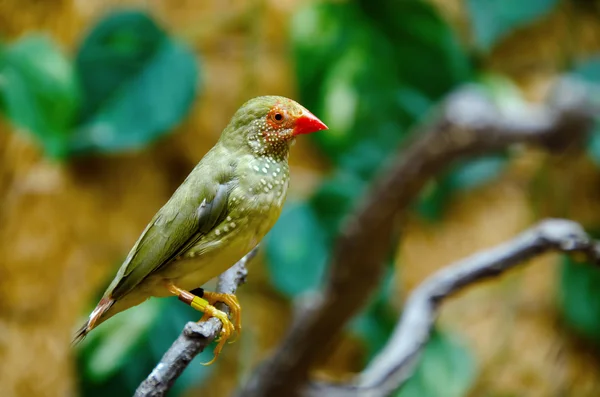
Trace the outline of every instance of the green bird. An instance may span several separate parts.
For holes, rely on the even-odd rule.
[[[326,125],[301,105],[288,98],[276,96],[264,96],[248,100],[234,115],[215,145],[200,161],[163,207],[156,213],[131,250],[101,299],[75,337],[75,342],[82,340],[92,329],[116,314],[141,303],[151,297],[177,296],[184,302],[204,313],[203,319],[216,316],[222,323],[221,337],[209,365],[217,358],[224,344],[234,331],[241,332],[240,307],[234,295],[203,292],[202,297],[190,293],[225,271],[256,246],[277,221],[286,197],[289,181],[288,153],[297,136],[327,129]],[[229,305],[234,324],[227,315],[213,306],[218,300]]]

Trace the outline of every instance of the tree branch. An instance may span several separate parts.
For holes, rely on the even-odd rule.
[[[600,265],[600,244],[589,237],[578,223],[560,219],[551,219],[542,222],[517,236],[512,240],[459,261],[442,269],[430,277],[412,292],[407,301],[402,315],[390,339],[386,345],[351,385],[313,384],[303,394],[313,397],[322,396],[333,397],[337,396],[384,397],[396,390],[411,376],[434,325],[437,310],[444,299],[466,287],[486,279],[498,276],[529,259],[552,250],[568,253],[577,252],[583,253],[592,264]]]
[[[219,334],[223,325],[217,318],[211,318],[202,323],[188,322],[182,332],[146,379],[140,384],[135,393],[134,397],[163,397],[194,357],[203,351]],[[246,264],[258,253],[258,245],[233,266],[220,276],[216,290],[221,293],[234,294],[239,286],[244,283],[247,275]],[[229,314],[229,309],[225,304],[219,303],[215,307]]]
[[[310,368],[317,359],[329,352],[335,337],[353,315],[365,305],[380,281],[384,268],[384,259],[396,237],[396,232],[408,211],[410,204],[429,180],[442,172],[456,160],[470,156],[476,156],[504,149],[516,144],[532,144],[555,150],[562,149],[570,144],[583,141],[593,124],[593,111],[588,104],[586,92],[582,86],[565,80],[557,88],[549,104],[541,108],[530,108],[508,111],[498,108],[486,94],[472,87],[461,88],[444,102],[433,122],[418,129],[412,144],[402,151],[374,184],[362,202],[348,219],[334,249],[330,266],[330,273],[321,299],[303,313],[291,328],[272,358],[259,367],[239,394],[245,397],[273,397],[298,395],[307,380]]]

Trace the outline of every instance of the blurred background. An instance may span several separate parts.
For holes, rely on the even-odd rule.
[[[568,73],[592,84],[600,81],[600,0],[358,0],[313,2],[300,0],[1,0],[0,7],[0,395],[4,397],[53,396],[130,396],[189,320],[197,320],[199,315],[174,299],[151,300],[101,325],[76,350],[69,347],[74,331],[87,316],[148,221],[213,144],[235,110],[249,98],[266,93],[294,97],[329,125],[330,130],[299,139],[291,154],[292,185],[284,212],[251,267],[247,284],[239,290],[245,331],[238,343],[227,346],[215,366],[201,367],[213,354],[209,350],[192,362],[169,396],[224,396],[242,382],[284,334],[296,299],[319,287],[341,219],[415,125],[432,117],[431,109],[451,91],[465,84],[477,84],[501,106],[518,107],[543,101],[556,78]],[[600,271],[548,254],[523,269],[471,289],[446,303],[416,373],[395,397],[532,396],[600,396]],[[539,151],[518,149],[458,164],[430,183],[416,203],[403,238],[390,256],[388,276],[369,306],[348,327],[332,355],[320,364],[314,376],[342,381],[361,369],[386,341],[407,294],[428,275],[452,261],[512,237],[537,219],[555,215],[580,220],[591,233],[600,233],[600,128],[583,147],[554,156]]]

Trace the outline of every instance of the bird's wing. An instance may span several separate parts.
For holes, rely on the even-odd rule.
[[[184,253],[202,237],[212,230],[222,219],[226,213],[227,203],[230,189],[227,183],[217,184],[215,188],[205,192],[196,199],[191,200],[190,183],[184,184],[154,217],[134,246],[105,294],[117,299],[126,294],[150,275],[175,258]]]

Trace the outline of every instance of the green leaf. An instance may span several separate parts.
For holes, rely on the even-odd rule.
[[[83,42],[77,55],[76,69],[84,91],[84,105],[80,117],[80,124],[72,137],[70,150],[76,153],[87,152],[115,152],[139,148],[155,140],[166,133],[182,120],[190,108],[195,98],[198,76],[194,54],[180,43],[170,38],[145,14],[133,10],[110,15],[99,23]]]
[[[471,24],[473,31],[476,45],[482,50],[487,51],[499,40],[515,29],[528,24],[542,17],[550,12],[557,4],[559,0],[530,0],[526,1],[516,0],[467,0],[467,5],[471,20]]]
[[[302,203],[287,205],[278,221],[266,238],[266,246],[267,264],[272,282],[278,290],[289,297],[293,297],[309,290],[316,289],[322,280],[327,259],[329,254],[325,235],[313,210],[308,204]]]
[[[471,62],[466,52],[460,45],[453,31],[430,3],[420,0],[385,0],[376,2],[365,0],[359,1],[366,14],[372,19],[372,23],[388,38],[395,53],[395,64],[397,75],[405,85],[410,86],[431,99],[438,99],[456,85],[471,78],[472,70]]]
[[[414,122],[414,109],[404,109],[399,97],[402,87],[394,72],[393,52],[385,38],[365,26],[363,33],[364,45],[357,44],[350,49],[329,69],[323,84],[323,105],[320,113],[331,129],[311,136],[334,162],[344,169],[355,173],[364,179],[370,179],[396,149],[407,132],[407,126]]]
[[[362,148],[354,146],[366,140],[370,142],[369,152],[375,150],[378,161],[397,144],[404,131],[400,121],[407,118],[406,113],[398,109],[395,95],[398,84],[394,65],[393,50],[389,43],[370,23],[353,3],[313,3],[297,14],[292,25],[291,40],[296,56],[296,65],[301,101],[322,116],[330,129],[310,136],[335,163],[352,150],[355,161],[362,158]],[[362,169],[373,168],[371,164],[366,167],[363,161]],[[345,160],[345,164],[354,164]]]
[[[85,368],[87,375],[96,382],[101,382],[113,375],[123,367],[133,349],[141,342],[144,335],[158,318],[161,311],[161,301],[154,300],[149,303],[141,306],[127,315],[117,315],[104,325],[91,332],[84,342],[84,347],[93,345],[94,349],[89,351]]]
[[[393,52],[388,42],[368,25],[355,27],[355,41],[336,62],[331,65],[324,77],[321,113],[330,129],[313,136],[316,141],[334,161],[339,162],[351,152],[352,161],[344,164],[352,166],[355,161],[362,161],[364,151],[375,151],[376,162],[368,167],[370,169],[381,164],[381,159],[393,150],[405,133],[404,125],[408,124],[409,116],[398,106],[397,95],[400,89],[400,83],[395,74],[393,59]]]
[[[86,94],[81,118],[88,118],[100,109],[104,103],[110,100],[113,94],[131,79],[143,72],[149,62],[151,62],[162,43],[166,38],[166,34],[147,15],[134,11],[127,11],[109,15],[95,26],[84,40],[81,45],[75,61],[81,84]]]
[[[564,256],[561,265],[559,291],[559,306],[563,317],[567,324],[579,334],[600,348],[600,270],[590,264],[578,263],[574,262],[570,256]]]
[[[47,155],[53,158],[62,158],[66,153],[69,130],[78,110],[79,92],[73,70],[69,62],[54,43],[48,37],[36,35],[26,37],[2,48],[0,58],[0,96],[4,112],[15,124],[26,129],[40,141]]]
[[[476,364],[471,354],[455,337],[435,331],[432,335],[425,348],[414,374],[394,396],[399,397],[466,397],[476,378]]]
[[[292,17],[290,24],[290,37],[295,63],[298,83],[300,87],[303,104],[310,109],[316,108],[320,100],[320,88],[324,77],[330,65],[343,55],[348,44],[352,39],[352,27],[356,25],[360,17],[354,6],[350,3],[313,2],[295,12]]]
[[[471,63],[457,43],[451,30],[430,5],[420,0],[390,1],[367,3],[312,4],[295,17],[291,38],[295,51],[301,100],[316,108],[330,129],[311,136],[330,158],[341,167],[367,180],[381,166],[405,136],[408,128],[425,115],[434,101],[458,83],[471,77]]]

